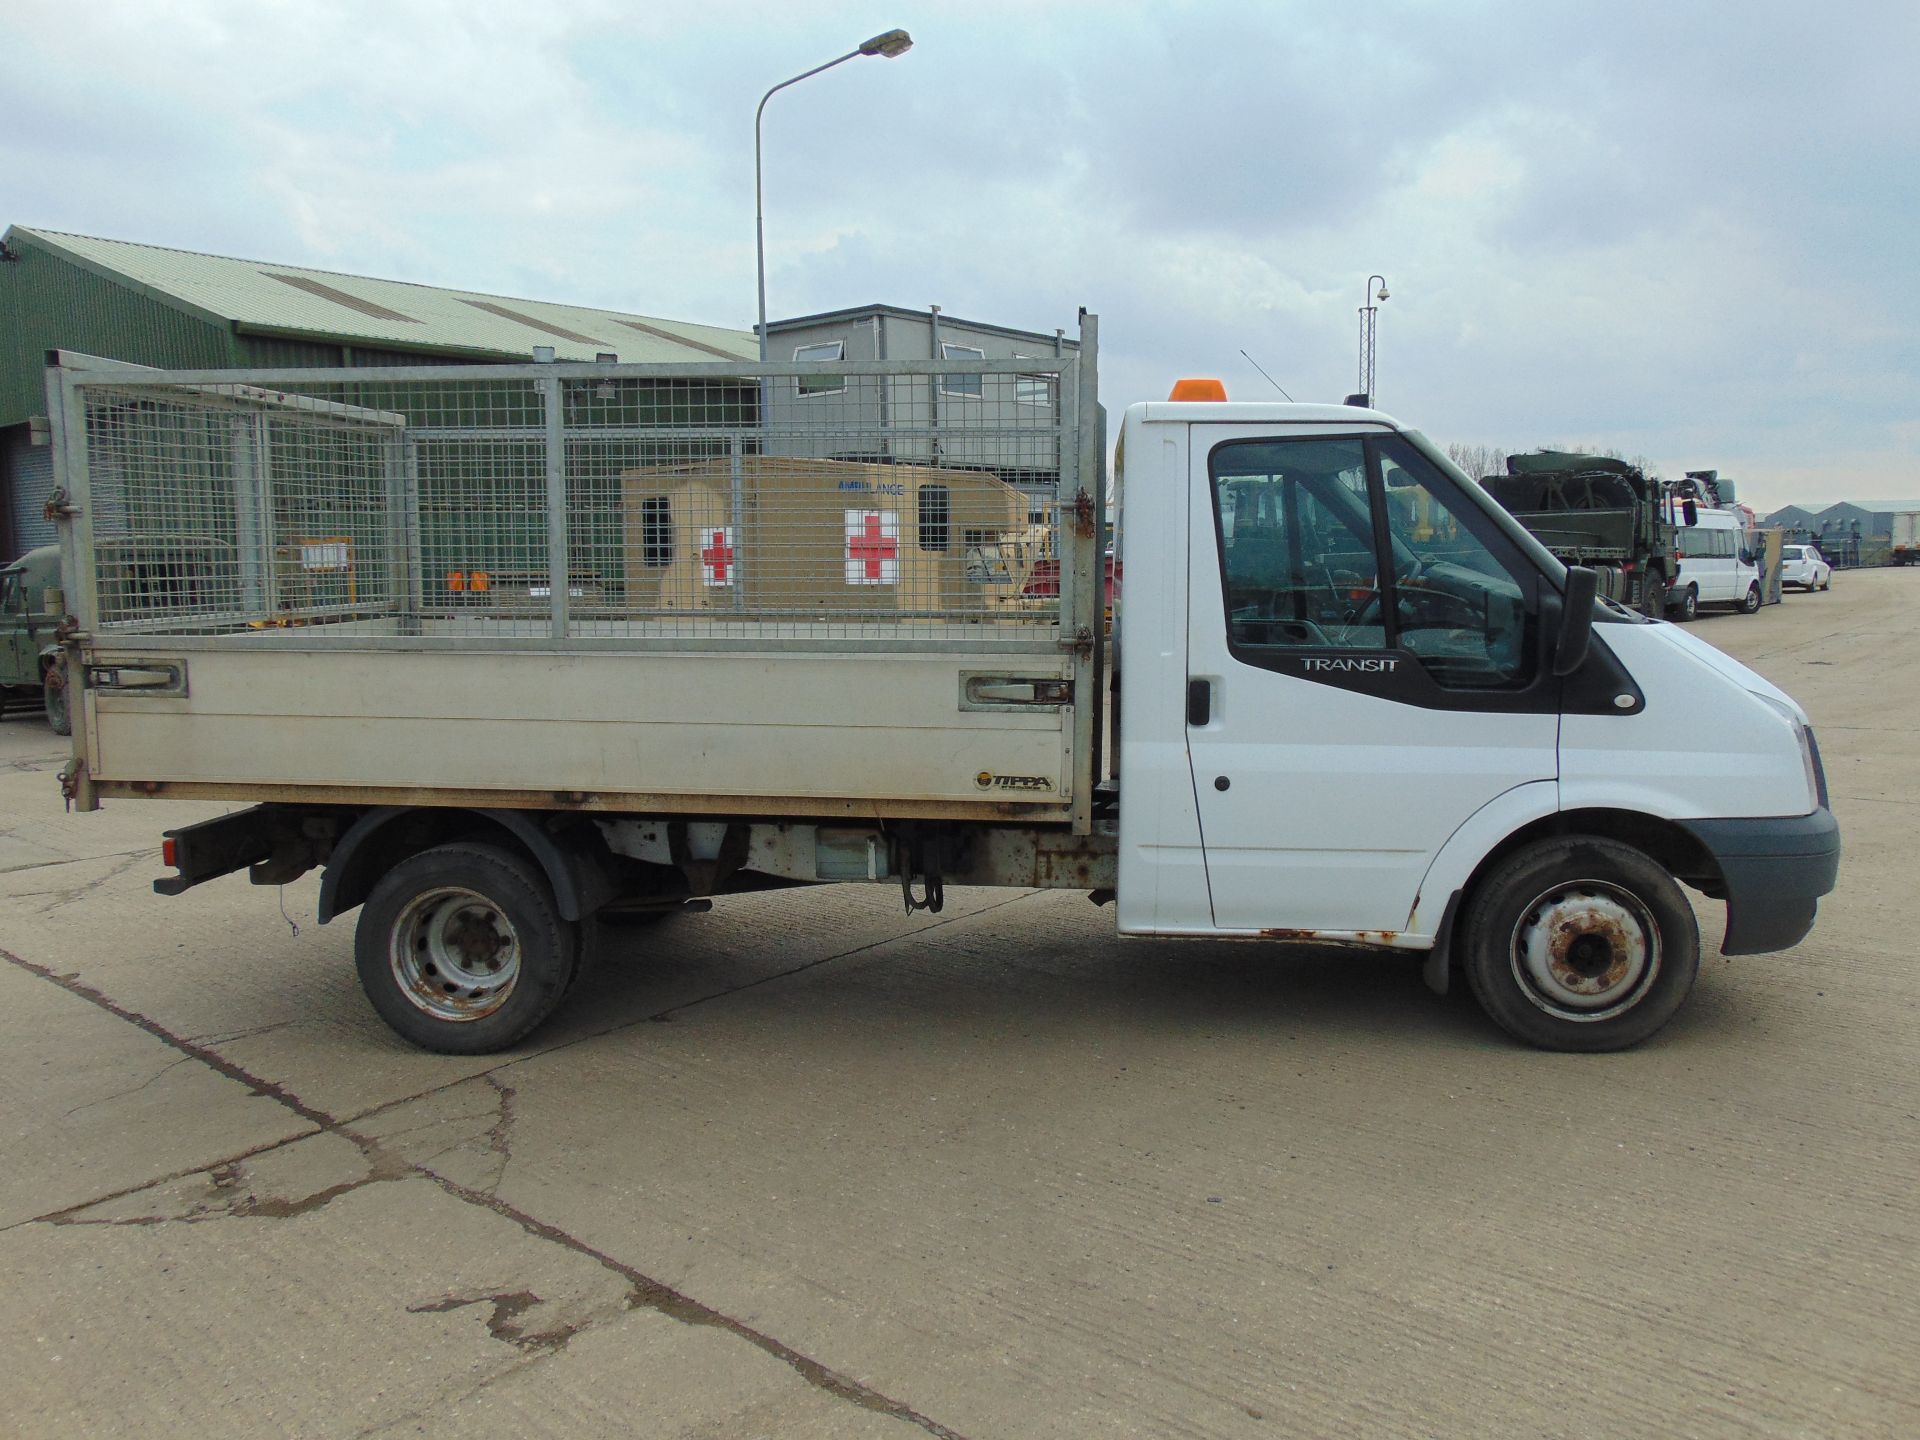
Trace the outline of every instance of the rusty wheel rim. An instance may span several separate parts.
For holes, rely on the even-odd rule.
[[[1604,1020],[1628,1011],[1643,998],[1659,974],[1662,956],[1659,927],[1650,910],[1636,895],[1604,881],[1583,880],[1559,884],[1543,892],[1524,908],[1514,930],[1510,954],[1514,977],[1533,1005],[1559,1018],[1586,1023]]]
[[[512,923],[496,903],[472,890],[445,886],[421,894],[407,904],[393,926],[390,953],[391,969],[402,993],[416,1008],[437,1019],[456,1022],[476,1021],[497,1011],[510,998],[521,969],[521,945]]]

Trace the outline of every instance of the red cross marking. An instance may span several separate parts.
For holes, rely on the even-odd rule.
[[[728,584],[728,570],[734,558],[734,548],[726,543],[725,530],[713,530],[711,534],[710,544],[700,552],[702,561],[713,573],[713,584]]]
[[[882,518],[877,511],[864,516],[862,534],[847,537],[847,550],[849,561],[864,563],[866,580],[875,582],[883,580],[883,562],[898,560],[898,542],[896,538],[882,535]]]

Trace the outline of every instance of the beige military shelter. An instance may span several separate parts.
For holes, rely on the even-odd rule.
[[[735,462],[725,457],[628,470],[620,476],[628,609],[743,611],[811,618],[880,612],[930,618],[1022,618],[1021,591],[1044,549],[1044,534],[1027,527],[1027,497],[992,474],[978,471],[751,455]]]

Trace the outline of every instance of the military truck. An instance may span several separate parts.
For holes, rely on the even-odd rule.
[[[1546,450],[1508,457],[1506,475],[1482,477],[1481,486],[1566,565],[1591,567],[1599,574],[1600,593],[1655,619],[1664,616],[1679,569],[1678,532],[1685,518],[1678,501],[1659,481],[1628,462],[1594,455]]]
[[[61,617],[59,547],[47,546],[27,552],[0,572],[0,708],[18,697],[39,703],[56,734],[71,734],[68,700],[55,630]]]

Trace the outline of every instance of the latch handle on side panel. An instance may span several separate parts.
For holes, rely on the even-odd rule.
[[[83,671],[87,690],[182,697],[187,694],[187,676],[185,660],[144,660],[87,665]]]
[[[1069,678],[1025,677],[992,674],[962,673],[962,708],[985,707],[1057,707],[1073,703],[1073,684]]]

